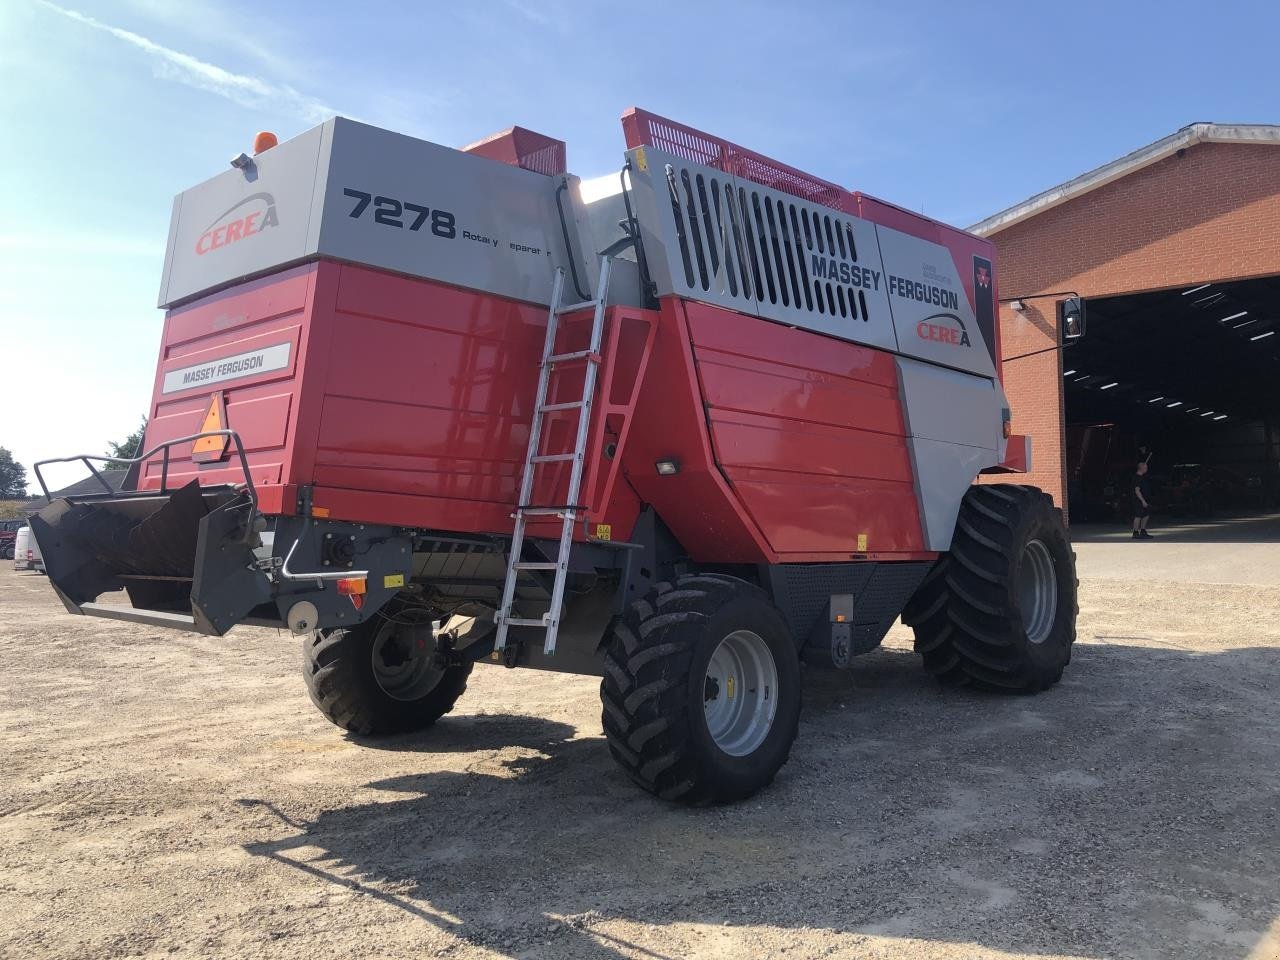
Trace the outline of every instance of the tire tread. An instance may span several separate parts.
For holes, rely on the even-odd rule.
[[[1000,692],[1034,693],[1056,684],[1071,656],[1078,605],[1074,555],[1067,540],[1061,514],[1048,495],[1033,486],[1009,484],[984,484],[971,487],[962,502],[951,551],[939,559],[903,611],[903,621],[915,631],[915,650],[922,656],[926,670],[944,684],[977,687]],[[1055,528],[1065,545],[1058,561],[1070,563],[1070,595],[1059,589],[1059,603],[1068,605],[1059,611],[1061,635],[1045,640],[1054,643],[1031,656],[1019,613],[1014,606],[1008,580],[1014,569],[1013,551],[1025,541],[1029,529]]]

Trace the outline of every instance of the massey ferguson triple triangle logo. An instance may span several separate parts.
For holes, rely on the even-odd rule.
[[[244,198],[215,219],[210,226],[198,239],[195,245],[195,254],[202,256],[211,251],[238,242],[279,224],[274,197],[270,192],[259,192]]]

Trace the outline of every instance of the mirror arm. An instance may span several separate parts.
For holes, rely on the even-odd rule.
[[[1071,298],[1079,300],[1083,305],[1083,299],[1077,291],[1071,290],[1002,298],[998,300],[998,304],[1019,304],[1018,313],[1025,309],[1021,305],[1030,300],[1048,298]],[[1065,330],[1060,330],[1061,341],[1055,345],[1015,356],[1001,359],[1001,364],[1053,351],[1065,349],[1083,337],[1083,333],[1068,340],[1065,336]]]

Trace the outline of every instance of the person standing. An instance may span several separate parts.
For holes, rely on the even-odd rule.
[[[1153,539],[1147,530],[1150,510],[1149,497],[1149,481],[1147,476],[1148,468],[1147,460],[1142,460],[1137,465],[1135,474],[1133,478],[1131,494],[1133,501],[1133,525],[1132,540]]]

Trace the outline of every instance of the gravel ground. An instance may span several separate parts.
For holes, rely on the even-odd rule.
[[[902,628],[850,674],[808,676],[800,739],[775,786],[741,806],[688,812],[640,795],[610,762],[601,737],[594,681],[480,666],[457,712],[427,733],[367,744],[343,736],[311,708],[298,673],[297,641],[270,631],[243,629],[224,641],[64,615],[41,576],[0,569],[0,760],[0,957],[600,957],[665,958],[1280,957],[1280,587],[1085,579],[1077,653],[1062,685],[1033,699],[938,691],[922,673]]]

